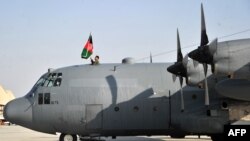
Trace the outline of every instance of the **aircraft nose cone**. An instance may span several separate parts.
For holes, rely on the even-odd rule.
[[[32,120],[32,107],[29,101],[25,98],[20,98],[13,100],[8,103],[7,104],[4,108],[4,111],[3,115],[6,120],[12,123],[19,124],[17,125],[22,125],[26,127],[31,124]]]

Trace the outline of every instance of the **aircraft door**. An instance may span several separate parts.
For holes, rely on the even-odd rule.
[[[86,129],[102,129],[103,114],[102,113],[102,105],[100,104],[89,104],[87,105],[86,106],[86,120],[87,124],[86,125]]]

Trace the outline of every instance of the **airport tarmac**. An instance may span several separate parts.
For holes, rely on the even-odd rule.
[[[0,141],[58,141],[59,139],[59,134],[55,135],[46,134],[38,132],[25,128],[24,128],[20,126],[13,125],[9,126],[0,126]],[[103,140],[110,141],[211,141],[211,139],[209,137],[205,136],[201,136],[201,140],[200,138],[199,140],[197,136],[188,136],[184,139],[173,139],[167,136],[155,136],[151,137],[141,136],[137,136],[135,137],[117,137],[117,139],[106,138],[102,138]]]

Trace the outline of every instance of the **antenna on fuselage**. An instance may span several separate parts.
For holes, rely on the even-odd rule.
[[[150,63],[153,63],[152,59],[152,55],[150,51]]]
[[[48,68],[48,73],[50,73],[55,69],[52,68]]]

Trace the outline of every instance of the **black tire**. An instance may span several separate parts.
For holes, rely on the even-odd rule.
[[[184,134],[182,135],[183,134],[176,135],[178,134],[174,135],[170,135],[171,138],[181,139],[186,137],[185,136]]]
[[[77,136],[75,135],[70,134],[66,134],[62,133],[60,136],[59,141],[77,141]]]
[[[216,135],[211,135],[211,137],[212,141],[225,141],[224,136],[223,134],[214,134]]]

